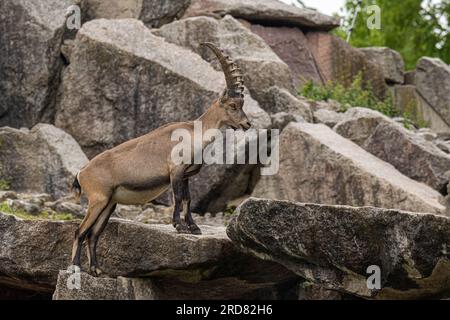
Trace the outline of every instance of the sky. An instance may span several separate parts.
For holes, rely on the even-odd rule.
[[[345,2],[345,0],[302,0],[304,4],[308,7],[314,8],[318,10],[319,12],[331,15],[334,13],[339,13]],[[297,1],[294,0],[280,0],[283,2],[288,3],[292,3]]]

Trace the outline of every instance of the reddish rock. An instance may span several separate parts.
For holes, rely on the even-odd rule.
[[[352,47],[342,39],[333,35],[323,32],[310,32],[306,34],[310,48],[325,82],[338,82],[344,85],[350,85],[358,74],[361,73],[364,81],[371,85],[377,97],[384,98],[387,92],[387,87],[382,69],[374,63],[369,60],[360,50]]]
[[[251,25],[250,29],[255,33],[265,40],[265,41],[280,58],[290,67],[293,77],[294,83],[297,87],[303,84],[309,79],[318,84],[323,84],[323,82],[317,66],[308,44],[308,40],[302,31],[298,28],[284,27],[271,27],[259,25]]]

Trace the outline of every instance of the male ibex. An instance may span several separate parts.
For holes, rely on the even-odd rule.
[[[195,234],[201,234],[199,227],[194,223],[190,210],[190,197],[188,183],[188,179],[200,171],[201,165],[195,164],[177,164],[172,161],[171,156],[172,147],[178,142],[171,141],[171,133],[177,129],[187,129],[193,136],[194,128],[194,121],[188,121],[168,124],[140,137],[130,140],[100,154],[90,161],[76,176],[72,188],[80,196],[82,190],[88,198],[88,209],[85,217],[76,231],[72,251],[72,265],[80,266],[81,247],[86,237],[90,270],[94,275],[100,274],[101,270],[97,267],[96,248],[97,242],[117,204],[144,204],[154,199],[171,186],[173,191],[174,204],[173,215],[173,224],[177,231]],[[220,63],[225,76],[227,87],[220,96],[197,121],[201,122],[203,132],[213,128],[218,129],[224,126],[229,126],[235,129],[250,129],[250,124],[246,115],[242,110],[244,102],[243,88],[243,76],[237,65],[217,47],[210,43],[203,43],[214,52]],[[183,204],[184,222],[180,219],[180,211]],[[206,147],[209,142],[202,139],[202,148]]]

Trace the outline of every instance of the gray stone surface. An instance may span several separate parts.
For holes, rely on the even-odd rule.
[[[320,109],[315,112],[314,113],[314,122],[317,123],[322,123],[332,128],[344,118],[344,117],[343,113],[340,113],[335,111],[324,109]]]
[[[77,143],[71,136],[60,129],[48,124],[38,124],[30,130],[20,130],[7,127],[0,128],[0,179],[9,186],[10,189],[23,192],[27,191],[48,193],[55,197],[59,197],[69,192],[69,188],[76,174],[87,162],[87,158]]]
[[[359,49],[373,62],[381,66],[386,82],[392,83],[403,84],[404,80],[405,65],[402,56],[396,51],[386,47],[369,47]]]
[[[225,87],[223,74],[215,70],[199,56],[188,50],[166,42],[163,38],[154,36],[140,21],[131,19],[117,20],[108,20],[100,19],[85,23],[77,35],[71,58],[71,63],[64,75],[61,103],[56,116],[56,125],[71,133],[90,157],[127,140],[146,133],[169,122],[192,120],[201,115],[220,94]],[[270,127],[270,118],[248,94],[244,109],[255,127]]]
[[[71,0],[1,0],[0,6],[0,126],[6,125],[18,128],[22,126],[31,127],[39,122],[50,122],[54,113],[56,92],[63,63],[60,57],[60,46],[64,35],[66,9],[75,2]]]
[[[190,1],[188,0],[167,0],[163,1],[157,0],[110,0],[106,1],[102,0],[83,0],[85,5],[85,9],[87,12],[87,19],[91,20],[103,18],[108,19],[118,19],[133,18],[141,20],[149,27],[158,27],[164,24],[169,23],[175,19],[178,19],[182,16],[189,5]]]
[[[255,22],[264,22],[267,24],[290,25],[294,25],[298,27],[302,27],[319,30],[329,30],[339,26],[339,22],[337,18],[328,16],[313,10],[307,9],[303,9],[274,0],[260,0],[256,1],[248,0],[191,0],[191,4],[185,13],[185,17],[196,16],[221,16],[229,14],[237,18],[241,18]]]
[[[201,42],[212,42],[229,54],[242,70],[244,75],[244,82],[251,94],[260,104],[263,109],[267,110],[271,106],[265,103],[266,90],[272,86],[284,88],[291,92],[295,92],[291,72],[287,64],[282,61],[263,40],[231,16],[228,15],[219,20],[208,17],[196,17],[185,19],[168,24],[153,32],[169,42],[189,49],[200,55],[214,66],[219,72],[221,68],[216,57],[208,48],[201,46]]]
[[[450,218],[431,214],[422,214],[368,207],[358,208],[343,206],[332,206],[250,198],[237,209],[237,214],[230,222],[227,232],[231,239],[245,251],[253,254],[258,257],[280,263],[309,281],[319,285],[324,289],[339,291],[365,298],[382,299],[400,299],[449,298],[450,286],[448,280],[450,276],[450,263],[447,248],[450,241]],[[368,278],[374,271],[367,272],[369,266],[378,266],[380,270],[380,290],[369,289],[367,285]]]
[[[207,270],[210,266],[234,253],[233,247],[225,233],[224,227],[217,227],[201,226],[204,235],[198,236],[177,234],[176,230],[170,225],[149,225],[118,219],[111,219],[99,242],[98,252],[99,264],[108,276],[143,276],[157,270],[170,270],[194,268]],[[80,221],[50,221],[46,220],[32,221],[21,220],[13,216],[0,213],[0,241],[2,245],[0,249],[0,283],[11,283],[19,287],[27,287],[39,290],[50,289],[55,286],[59,270],[64,270],[69,266],[73,235]],[[84,270],[86,270],[87,259],[84,252],[82,256]]]
[[[418,61],[415,77],[416,86],[419,93],[432,107],[450,127],[450,67],[441,60],[436,58],[423,57]]]
[[[402,173],[412,179],[425,183],[436,190],[444,192],[449,181],[445,174],[450,168],[450,157],[439,149],[433,142],[429,141],[421,134],[420,129],[418,134],[406,129],[399,124],[378,112],[369,109],[359,108],[352,108],[344,114],[346,118],[333,129],[342,136],[353,141],[367,151],[379,158],[391,164]]]
[[[253,190],[253,196],[265,198],[328,204],[342,204],[356,206],[371,206],[400,209],[418,212],[445,213],[445,207],[438,202],[443,199],[439,193],[426,185],[413,180],[403,175],[391,165],[375,157],[354,143],[342,137],[323,124],[292,123],[283,130],[280,136],[280,149],[279,170],[277,174],[270,176],[262,176]]]

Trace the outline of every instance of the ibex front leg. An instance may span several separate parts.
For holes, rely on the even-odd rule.
[[[183,223],[180,217],[180,214],[183,202],[184,190],[184,172],[183,168],[178,167],[173,169],[170,176],[171,184],[173,195],[174,208],[173,211],[173,225],[179,233],[189,233],[187,225]]]
[[[190,199],[189,185],[189,181],[186,177],[183,181],[183,207],[185,221],[188,227],[190,233],[199,235],[201,232],[200,228],[196,225],[192,217],[190,207],[191,197]]]

